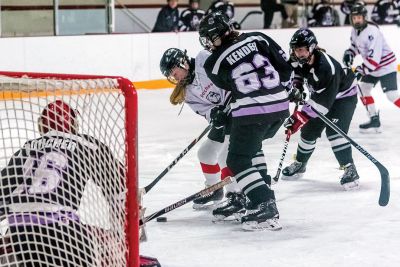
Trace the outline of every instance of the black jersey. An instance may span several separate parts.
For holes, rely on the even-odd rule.
[[[19,206],[17,212],[21,211],[26,212],[32,211],[32,203],[36,204],[33,211],[41,211],[52,212],[60,210],[70,211],[78,210],[86,184],[90,178],[101,188],[108,201],[115,201],[115,197],[120,193],[115,188],[122,190],[124,169],[117,159],[113,156],[109,148],[94,138],[87,135],[75,135],[52,131],[39,138],[28,141],[23,146],[10,160],[7,166],[1,172],[1,185],[0,198],[10,206]],[[118,186],[109,187],[110,181],[114,185]]]
[[[399,18],[399,5],[398,1],[397,1],[380,0],[376,2],[372,11],[371,16],[372,21],[378,24],[391,24],[396,22]]]
[[[230,44],[225,44],[217,49],[206,61],[204,67],[208,76],[215,85],[226,90],[232,91],[232,101],[231,106],[233,123],[246,124],[262,122],[272,122],[289,116],[288,108],[289,104],[288,95],[282,83],[290,81],[292,70],[284,52],[277,43],[267,36],[258,32],[251,33],[243,33]]]
[[[204,11],[200,9],[190,9],[190,8],[185,10],[181,13],[180,20],[180,26],[179,30],[182,31],[197,31],[201,20],[205,14],[205,11]]]
[[[224,14],[230,19],[233,19],[235,14],[235,10],[234,5],[232,2],[224,0],[218,0],[213,2],[207,11],[207,14],[214,12],[218,12],[219,11]]]
[[[295,69],[296,74],[302,77],[310,92],[310,98],[307,102],[308,105],[302,108],[306,113],[312,117],[316,117],[316,114],[311,111],[310,106],[325,115],[331,108],[336,99],[356,96],[357,92],[356,80],[353,72],[347,68],[343,69],[339,62],[324,52],[317,50],[314,54],[314,62],[311,66],[307,64],[301,66],[296,62],[292,63],[292,65]]]

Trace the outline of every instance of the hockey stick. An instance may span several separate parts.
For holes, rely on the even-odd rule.
[[[150,191],[163,177],[165,174],[169,172],[172,167],[176,165],[178,161],[184,157],[193,146],[198,143],[200,139],[206,135],[208,131],[212,128],[212,122],[211,124],[207,126],[199,136],[195,139],[179,154],[177,158],[175,158],[173,162],[149,184],[143,188],[139,189],[139,199],[141,199],[143,195]],[[229,114],[230,108],[229,101],[223,111],[224,112],[228,114]]]
[[[169,172],[171,168],[175,166],[178,162],[181,159],[198,143],[201,138],[205,136],[210,129],[211,129],[212,125],[210,124],[203,130],[201,134],[188,145],[174,160],[169,166],[165,169],[149,184],[142,189],[141,188],[141,192],[143,195],[150,191],[163,177],[165,174]]]
[[[379,206],[385,206],[388,204],[390,196],[390,178],[388,170],[377,160],[362,147],[352,139],[344,132],[324,115],[313,108],[312,109],[324,123],[339,134],[344,138],[350,142],[350,143],[373,163],[375,164],[379,171],[381,176],[381,187],[379,199]]]
[[[262,15],[263,13],[264,12],[257,10],[253,10],[255,11],[249,11],[243,18],[239,23],[240,27],[243,23],[249,16],[257,14],[258,15]]]
[[[225,179],[217,183],[198,192],[192,195],[172,204],[148,216],[144,218],[139,221],[139,226],[141,226],[149,221],[150,221],[162,215],[180,207],[192,201],[197,198],[204,196],[221,188],[226,185],[231,183],[233,178],[231,177],[226,177]]]
[[[277,171],[275,177],[273,177],[273,181],[278,182],[281,173],[283,162],[285,158],[288,146],[291,136],[291,132],[289,129],[287,132],[285,141],[283,149],[280,160]],[[297,102],[293,113],[297,111],[298,107],[299,104]]]

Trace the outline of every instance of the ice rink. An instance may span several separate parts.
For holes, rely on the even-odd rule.
[[[162,223],[151,221],[147,225],[148,242],[141,244],[140,254],[157,257],[163,267],[208,267],[227,266],[231,267],[260,266],[276,267],[323,266],[353,266],[376,266],[383,267],[400,266],[400,176],[400,141],[398,137],[400,110],[388,101],[379,89],[374,89],[374,95],[381,112],[381,121],[383,125],[383,133],[376,135],[358,133],[358,124],[367,121],[365,108],[359,102],[351,127],[349,135],[389,170],[391,177],[391,198],[387,207],[379,207],[378,202],[380,183],[380,175],[375,165],[353,148],[354,159],[360,176],[361,189],[357,191],[345,192],[339,184],[339,177],[342,173],[324,134],[317,142],[317,147],[309,163],[305,176],[299,181],[280,181],[274,187],[283,228],[281,231],[245,232],[241,230],[240,224],[212,224],[210,211],[194,211],[190,203],[167,214],[168,222]],[[171,163],[194,138],[198,136],[207,125],[205,120],[192,112],[188,106],[184,107],[182,113],[178,116],[180,108],[169,104],[170,90],[159,90],[153,91],[139,90],[139,181],[141,187],[147,185]],[[197,145],[144,197],[144,204],[147,208],[148,215],[204,188],[204,181],[196,155]],[[284,142],[284,132],[282,128],[273,139],[265,141],[263,146],[270,174],[275,175]],[[290,163],[295,152],[299,135],[295,134],[290,143],[284,166]]]

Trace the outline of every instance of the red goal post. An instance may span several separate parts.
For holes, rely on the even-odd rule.
[[[125,185],[123,203],[120,212],[124,218],[120,220],[111,218],[105,223],[116,232],[121,228],[124,234],[120,241],[117,234],[110,243],[118,243],[115,247],[103,254],[113,258],[112,249],[123,251],[124,255],[123,265],[133,267],[139,267],[139,211],[137,199],[138,189],[138,170],[137,99],[137,94],[132,82],[123,77],[67,74],[17,72],[0,72],[0,103],[0,121],[7,120],[6,124],[10,125],[15,122],[10,118],[4,116],[8,111],[1,113],[3,108],[10,109],[14,106],[35,107],[34,115],[29,115],[29,110],[15,112],[16,128],[20,127],[21,117],[28,114],[27,122],[21,123],[29,126],[36,124],[35,119],[38,115],[38,110],[44,107],[49,102],[55,99],[61,99],[65,101],[70,101],[72,106],[76,106],[77,110],[83,118],[83,124],[87,123],[88,125],[80,125],[85,134],[94,135],[107,145],[109,145],[112,152],[116,152],[117,156],[125,165]],[[5,141],[0,140],[0,170],[4,165],[6,157],[10,158],[28,139],[40,137],[39,132],[32,129],[25,130],[26,134],[21,130],[22,136],[17,136],[10,130],[11,137]],[[110,266],[109,258],[104,261],[97,258],[97,264]],[[103,246],[107,246],[108,234],[103,235],[95,242],[101,242],[101,239],[105,239]],[[0,242],[0,252],[9,251],[2,242]],[[1,145],[9,142],[16,142],[18,145]],[[123,129],[116,129],[117,121],[122,123],[118,126]],[[112,209],[118,209],[118,204],[113,205]],[[111,129],[106,128],[108,123],[112,125]],[[122,226],[113,225],[121,222]],[[103,120],[101,116],[109,116]],[[113,87],[107,87],[110,83]],[[15,99],[18,103],[12,103]],[[95,110],[89,110],[94,106]],[[120,130],[118,134],[113,132]],[[14,123],[10,128],[15,127]]]

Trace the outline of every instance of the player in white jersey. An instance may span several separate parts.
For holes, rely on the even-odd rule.
[[[207,138],[201,145],[198,151],[198,157],[205,180],[206,187],[210,186],[225,178],[230,174],[226,165],[227,150],[229,142],[229,136],[230,126],[230,118],[224,110],[230,101],[230,92],[221,89],[216,86],[210,81],[205,72],[203,66],[210,53],[206,50],[199,52],[195,59],[187,56],[185,51],[175,48],[171,48],[166,50],[160,62],[160,68],[163,75],[167,77],[169,81],[176,84],[169,101],[174,105],[185,103],[189,105],[194,112],[206,118],[208,122],[212,122],[213,126]],[[200,209],[217,204],[223,197],[223,189],[214,192],[207,196],[196,199],[192,208]],[[226,185],[227,193],[232,193],[237,191],[235,185]]]
[[[359,125],[360,130],[363,132],[369,131],[380,132],[381,125],[378,112],[375,105],[371,92],[372,88],[380,81],[382,89],[390,101],[400,108],[400,98],[397,86],[397,67],[395,55],[387,43],[382,33],[379,29],[377,25],[366,20],[367,11],[365,7],[362,3],[357,3],[352,7],[350,19],[353,27],[351,35],[351,47],[345,51],[343,58],[344,65],[351,67],[353,60],[356,55],[362,55],[363,63],[355,69],[356,76],[360,79],[360,95],[362,102],[366,108],[370,117],[370,121]]]

